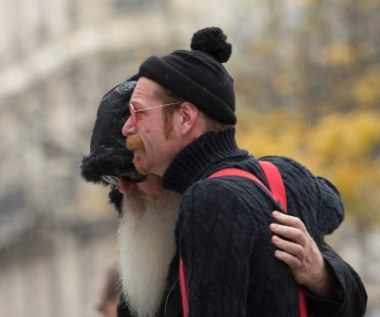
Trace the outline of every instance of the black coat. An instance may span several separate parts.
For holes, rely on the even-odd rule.
[[[204,135],[180,152],[168,168],[163,178],[163,186],[183,194],[183,199],[176,228],[176,238],[178,251],[184,259],[189,282],[189,296],[190,316],[240,316],[298,316],[298,290],[288,266],[276,259],[273,254],[275,250],[270,240],[272,235],[268,227],[273,221],[271,212],[279,207],[265,190],[250,180],[238,177],[226,177],[207,179],[207,176],[219,169],[227,167],[236,167],[250,172],[266,183],[265,179],[257,161],[245,151],[238,149],[234,140],[234,129]],[[338,193],[334,187],[324,179],[315,177],[303,166],[290,159],[282,157],[266,157],[265,160],[272,161],[280,169],[286,188],[289,214],[300,217],[320,248],[333,277],[334,298],[330,299],[319,298],[306,291],[309,316],[363,316],[365,311],[367,296],[363,285],[359,277],[352,268],[339,257],[323,240],[324,235],[334,230],[343,219],[343,207]],[[168,296],[164,297],[162,309],[159,316],[174,317],[181,317],[179,288],[177,283]],[[170,278],[176,280],[178,263],[173,262]]]

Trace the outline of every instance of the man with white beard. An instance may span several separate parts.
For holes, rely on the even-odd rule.
[[[121,182],[119,188],[125,194],[122,206],[122,213],[118,233],[118,238],[120,253],[120,266],[123,289],[130,309],[136,316],[143,317],[155,316],[155,314],[160,308],[165,310],[165,307],[160,307],[166,288],[169,287],[168,293],[177,282],[176,277],[171,285],[167,285],[168,270],[176,251],[174,235],[174,229],[181,195],[163,189],[160,185],[160,178],[154,175],[149,175],[145,181],[127,186]]]
[[[119,215],[118,241],[120,254],[119,267],[122,278],[123,293],[118,310],[118,317],[182,317],[181,299],[178,278],[178,265],[179,261],[176,249],[174,231],[181,198],[179,194],[162,189],[160,177],[153,175],[143,176],[137,173],[132,163],[133,154],[125,148],[125,139],[121,133],[121,128],[128,117],[128,103],[136,82],[127,80],[109,91],[103,98],[99,106],[97,117],[92,133],[90,155],[83,157],[81,168],[81,174],[87,181],[109,185],[111,189],[109,194],[110,202],[113,203]],[[346,287],[343,291],[347,293],[359,293],[365,307],[366,296],[363,292],[363,287],[355,272],[331,249],[322,248],[322,255],[329,258],[334,270],[339,270],[340,278],[347,282]],[[323,234],[330,233],[338,227],[343,218],[343,210],[336,210],[335,213],[328,214],[320,229]],[[309,242],[313,242],[304,227],[300,229],[294,221],[294,217],[284,215],[280,222],[288,226],[290,231],[297,230],[301,232],[303,238]],[[326,310],[317,316],[331,316]],[[354,307],[358,303],[343,303]]]
[[[122,280],[123,293],[118,310],[118,316],[148,317],[155,316],[166,316],[170,310],[171,314],[181,316],[181,307],[178,280],[178,259],[175,255],[176,251],[174,235],[174,229],[181,196],[173,192],[164,190],[160,184],[160,178],[154,175],[143,176],[137,173],[132,164],[132,153],[125,148],[125,139],[121,133],[121,128],[128,115],[128,102],[136,81],[126,81],[115,87],[103,97],[99,107],[91,138],[90,155],[82,157],[81,173],[85,180],[110,186],[109,198],[119,215],[118,241],[119,249],[119,268]],[[169,302],[168,297],[175,298]],[[176,292],[176,296],[171,295]]]

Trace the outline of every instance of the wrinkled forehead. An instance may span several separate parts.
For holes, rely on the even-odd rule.
[[[133,92],[130,100],[134,105],[138,105],[141,103],[147,102],[162,101],[165,96],[165,92],[164,88],[154,81],[145,77],[140,77]]]

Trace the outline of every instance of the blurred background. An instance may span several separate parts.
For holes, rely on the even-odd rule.
[[[86,183],[80,177],[79,168],[82,156],[89,153],[89,140],[100,99],[107,91],[136,72],[140,63],[151,54],[165,54],[177,48],[189,48],[191,35],[204,26],[221,26],[233,46],[233,54],[226,66],[235,80],[239,120],[238,129],[238,143],[256,156],[275,154],[291,156],[309,167],[313,173],[327,177],[339,187],[345,201],[346,217],[344,224],[327,240],[362,276],[369,294],[368,316],[380,316],[380,106],[380,0],[306,0],[266,1],[250,0],[203,1],[197,0],[0,0],[0,177],[0,316],[25,317],[77,317],[98,316],[95,310],[97,290],[106,270],[117,258],[116,235],[117,223],[116,214],[108,203],[107,188]]]

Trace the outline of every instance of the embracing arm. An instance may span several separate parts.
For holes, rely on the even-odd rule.
[[[290,266],[294,277],[297,282],[305,287],[308,310],[314,316],[336,316],[359,317],[364,316],[367,302],[367,295],[363,284],[360,278],[350,265],[340,258],[336,252],[323,241],[320,243],[319,248],[307,231],[303,223],[299,218],[283,214],[279,212],[274,212],[273,216],[277,223],[270,224],[270,228],[273,233],[272,241],[277,249],[275,253],[276,257]]]
[[[285,181],[290,184],[291,190],[287,190],[287,194],[292,202],[306,202],[301,211],[296,204],[292,209],[297,211],[298,218],[280,214],[281,218],[274,216],[274,223],[281,224],[275,228],[270,227],[275,236],[272,241],[278,251],[274,252],[276,257],[290,266],[294,277],[301,284],[305,285],[308,308],[315,316],[349,316],[356,317],[363,316],[366,310],[367,296],[363,283],[357,273],[334,251],[324,242],[324,236],[331,233],[338,228],[344,218],[344,206],[339,192],[335,186],[325,178],[313,176],[306,168],[289,158],[275,157],[268,157],[264,159],[271,161],[278,166]],[[316,218],[316,227],[304,222],[309,219],[309,215]],[[304,189],[308,189],[309,196],[299,196],[300,191],[304,193]]]
[[[367,304],[367,294],[362,280],[352,267],[347,263],[329,246],[324,242],[320,245],[320,249],[331,276],[331,293],[332,297],[326,299],[316,296],[312,293],[308,294],[308,300],[311,311],[318,311],[317,316],[326,316],[325,312],[335,312],[335,316],[360,317],[364,316]]]

